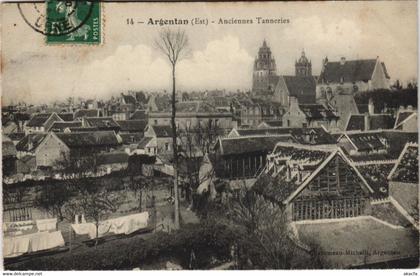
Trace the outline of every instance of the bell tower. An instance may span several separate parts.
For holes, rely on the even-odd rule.
[[[298,61],[295,62],[295,76],[302,76],[300,77],[312,76],[312,66],[311,61],[307,59],[304,49],[303,51],[302,49],[301,56]]]
[[[270,90],[270,84],[269,82],[270,76],[276,76],[276,64],[274,59],[272,56],[271,49],[267,45],[266,40],[264,40],[262,45],[259,50],[256,58],[255,59],[253,71],[253,86],[252,91],[255,93],[266,92],[264,91]]]

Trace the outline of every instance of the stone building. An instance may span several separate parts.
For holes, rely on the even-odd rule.
[[[312,76],[312,64],[310,60],[306,57],[304,50],[302,50],[301,57],[295,63],[295,76],[304,77]]]
[[[270,47],[267,46],[267,42],[264,40],[262,45],[259,50],[256,58],[254,63],[253,74],[253,85],[252,90],[255,95],[268,93],[273,91],[278,79],[276,71],[276,63],[271,51]]]

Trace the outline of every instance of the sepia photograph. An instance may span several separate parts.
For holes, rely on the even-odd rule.
[[[1,7],[2,239],[2,269],[10,272],[31,271],[74,271],[235,270],[269,270],[298,271],[302,274],[321,269],[414,269],[419,267],[419,217],[418,88],[418,40],[417,1],[316,1],[210,2],[72,1],[47,0],[43,1],[2,1]]]

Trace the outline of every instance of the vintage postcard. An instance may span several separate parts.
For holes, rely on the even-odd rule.
[[[1,4],[2,215],[2,249],[4,269],[11,271],[162,270],[266,270],[415,268],[419,266],[419,201],[417,68],[418,54],[417,1],[230,2],[186,2],[68,1],[48,0],[44,1],[5,2]]]

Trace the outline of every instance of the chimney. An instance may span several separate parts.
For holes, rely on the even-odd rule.
[[[346,61],[345,57],[341,57],[340,62],[341,65],[344,65]]]
[[[286,181],[291,181],[291,171],[289,165],[286,165]]]
[[[300,184],[302,180],[302,173],[300,169],[298,167],[297,179],[297,183]]]
[[[289,107],[296,106],[298,105],[298,102],[297,97],[293,96],[289,96]]]
[[[409,111],[413,111],[413,106],[412,105],[408,105],[407,110]]]
[[[370,130],[370,114],[365,114],[364,119],[364,130],[366,131]]]
[[[368,112],[370,115],[374,114],[374,106],[373,99],[371,98],[369,98],[368,107]]]

